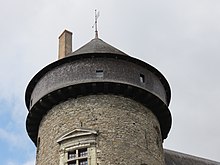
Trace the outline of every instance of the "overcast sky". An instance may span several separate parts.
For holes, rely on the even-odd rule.
[[[0,0],[0,58],[0,165],[34,165],[35,157],[35,147],[26,134],[25,123],[27,110],[24,104],[24,94],[27,84],[36,73],[45,66],[57,59],[58,38],[64,29],[68,29],[74,33],[73,41],[74,49],[78,48],[91,40],[95,36],[92,27],[94,21],[94,10],[98,9],[100,13],[98,28],[100,38],[128,54],[144,61],[156,67],[167,79],[171,86],[172,94],[170,109],[173,119],[172,128],[164,144],[165,148],[210,159],[220,162],[220,128],[220,111],[219,107],[220,97],[220,64],[220,0],[214,0],[135,0],[21,0]]]

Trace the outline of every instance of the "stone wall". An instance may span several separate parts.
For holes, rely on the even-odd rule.
[[[162,141],[159,124],[157,119],[151,111],[141,104],[130,99],[119,96],[111,95],[91,95],[69,100],[54,107],[45,115],[41,122],[38,135],[39,141],[37,155],[37,165],[58,165],[60,157],[59,152],[60,147],[57,141],[60,137],[74,129],[81,128],[95,129],[98,133],[96,141],[97,159],[97,165],[164,165],[164,158],[162,145]]]

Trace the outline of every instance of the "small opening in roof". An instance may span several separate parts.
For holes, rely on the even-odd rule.
[[[142,74],[140,74],[140,82],[143,83],[145,82],[145,76]]]
[[[96,69],[96,77],[103,77],[104,74],[102,69],[98,69],[97,71]]]

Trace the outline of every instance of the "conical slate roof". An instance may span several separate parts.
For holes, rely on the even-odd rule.
[[[126,55],[127,56],[127,54],[125,54],[125,53],[110,45],[102,40],[98,38],[95,38],[93,39],[89,42],[77,50],[67,56],[69,56],[83,54],[97,53],[112,54]]]

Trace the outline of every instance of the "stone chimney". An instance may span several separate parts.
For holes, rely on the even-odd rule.
[[[59,50],[58,59],[61,59],[65,57],[72,52],[72,32],[68,31],[69,30],[64,30],[64,31],[59,37]]]

